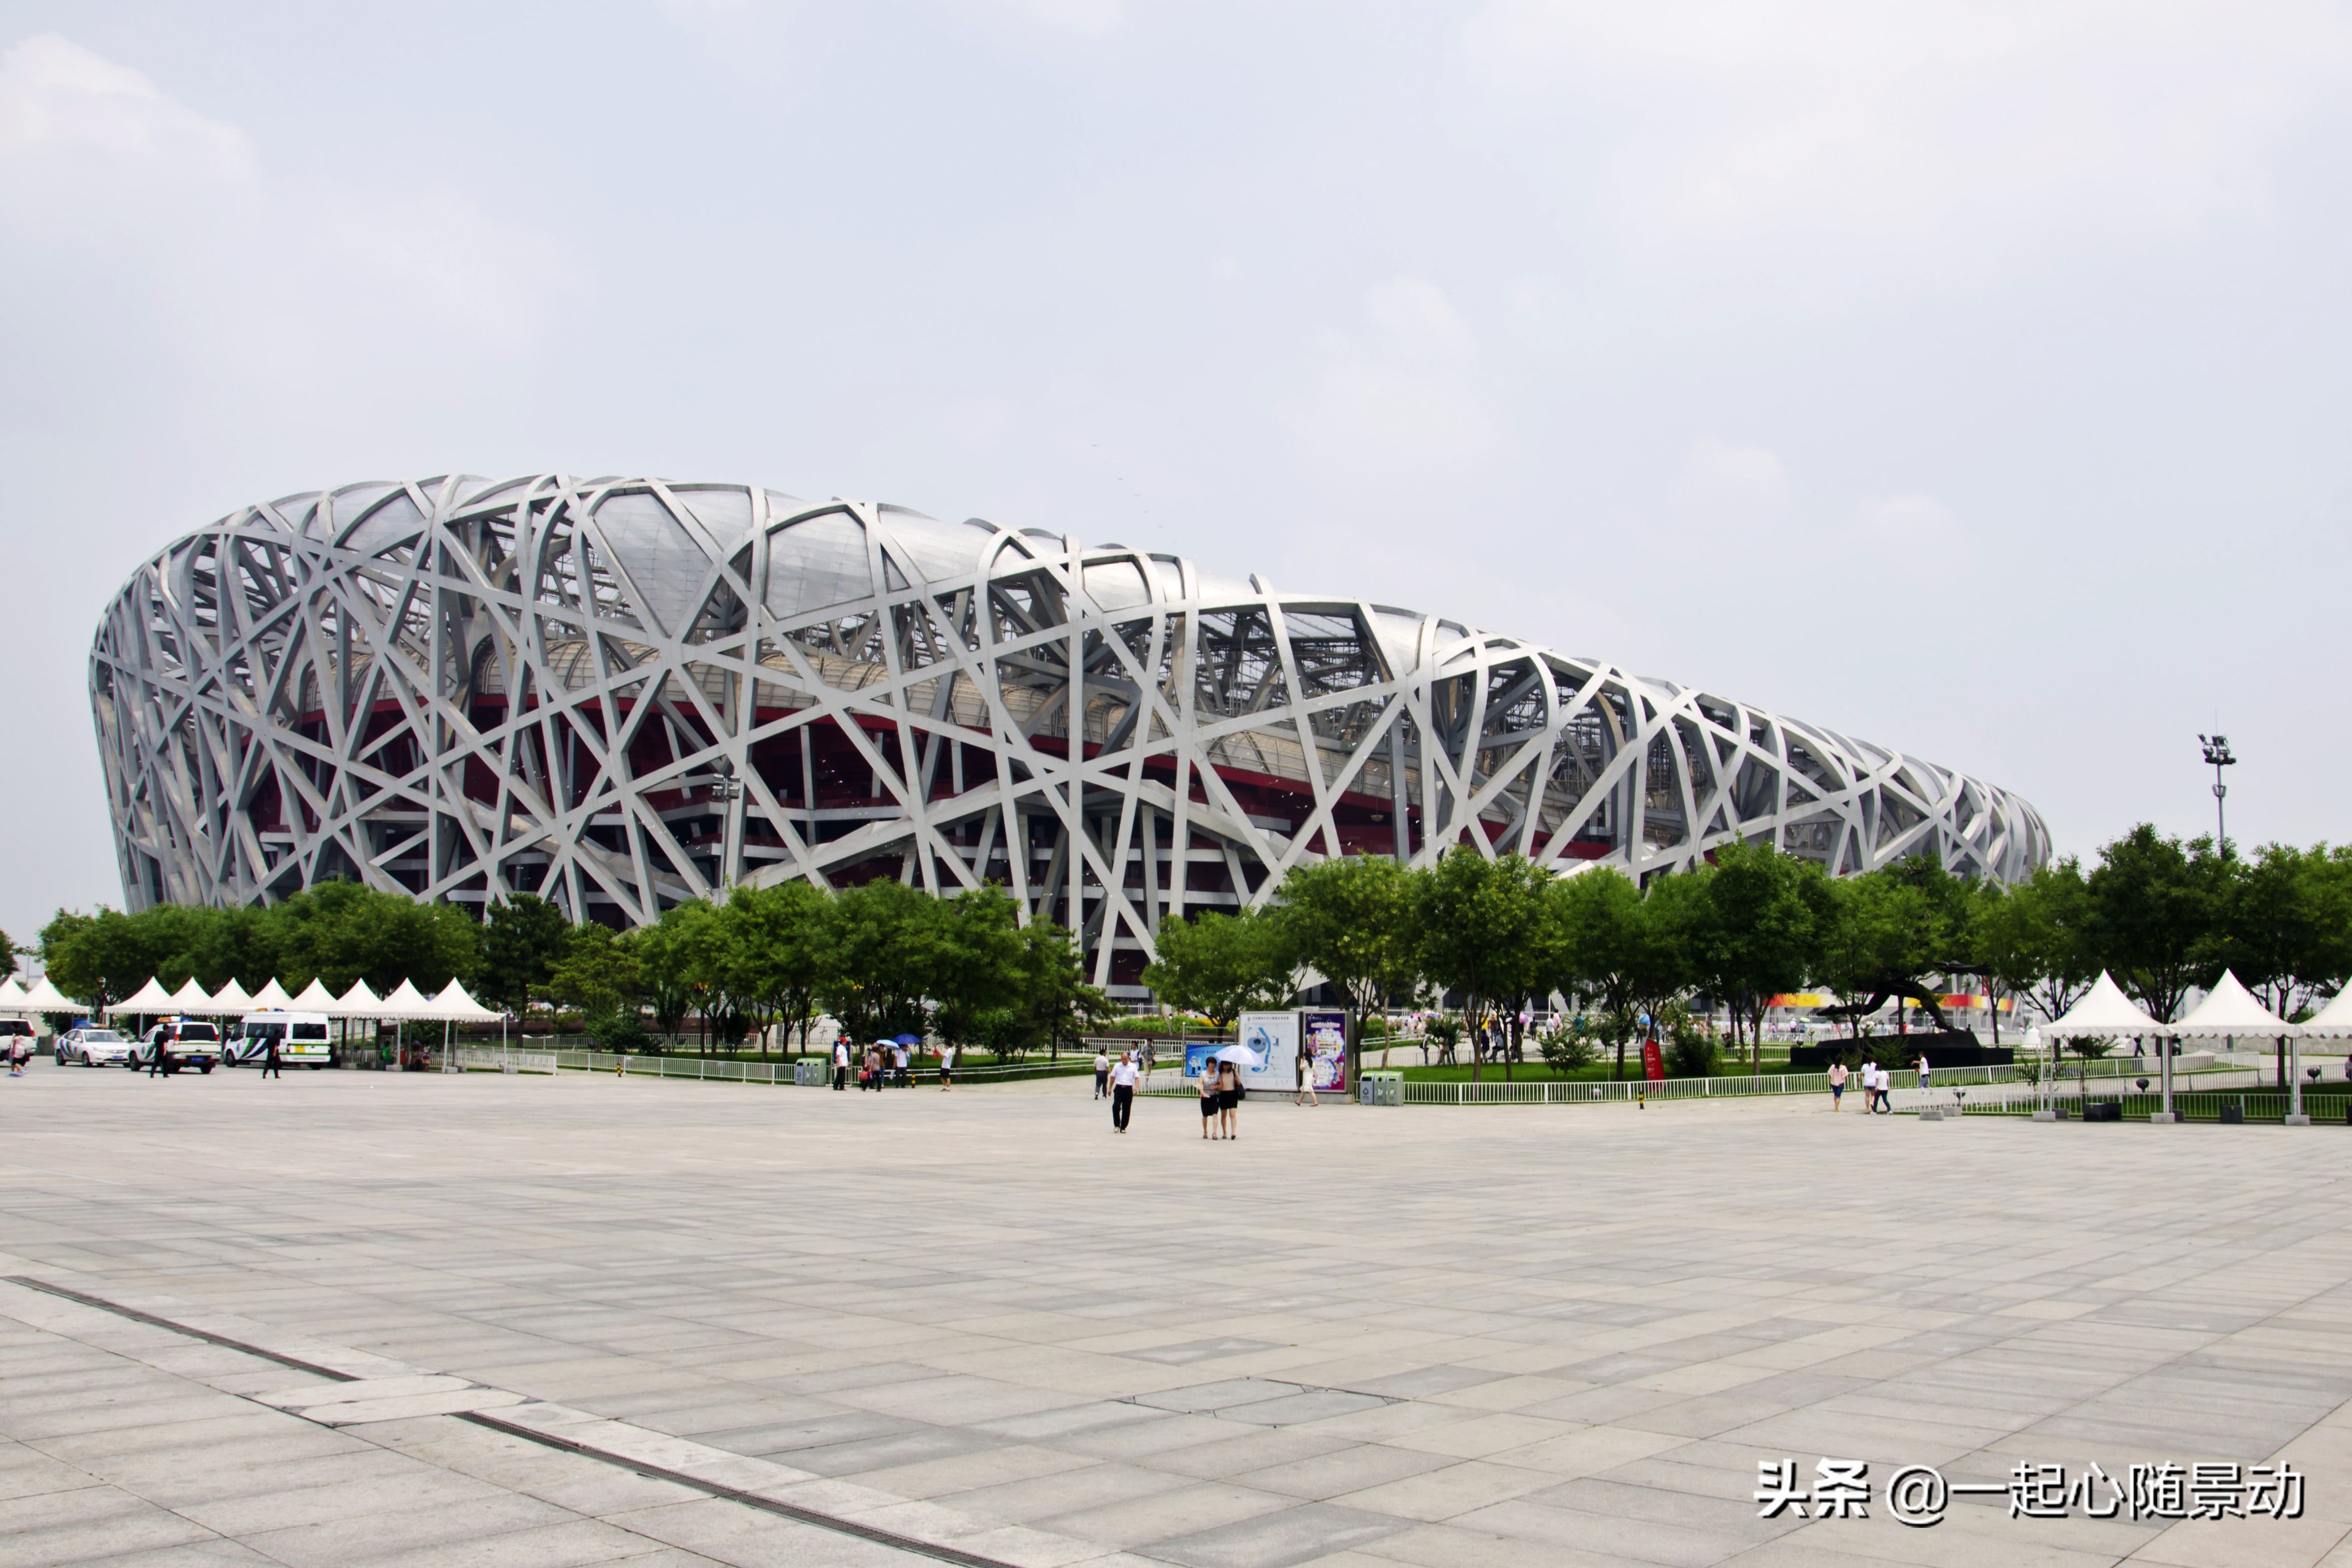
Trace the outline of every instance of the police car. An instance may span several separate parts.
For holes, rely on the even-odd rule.
[[[119,1064],[126,1061],[132,1048],[132,1042],[116,1030],[85,1023],[77,1025],[58,1040],[57,1047],[57,1059],[59,1065],[79,1065],[87,1067]]]
[[[165,1072],[192,1066],[208,1076],[220,1055],[220,1033],[210,1019],[167,1019],[152,1026],[127,1055],[125,1064],[135,1071],[152,1064],[159,1051],[163,1053]]]

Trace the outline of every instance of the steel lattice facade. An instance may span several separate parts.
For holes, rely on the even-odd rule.
[[[940,892],[998,881],[1031,912],[1082,930],[1098,983],[1132,988],[1163,919],[1264,901],[1289,866],[1333,854],[1378,853],[1424,863],[1447,845],[1647,874],[1683,867],[1726,841],[1769,841],[1841,874],[1927,852],[1958,872],[2015,880],[2049,858],[2047,829],[2023,800],[1943,768],[1718,697],[1414,612],[1214,579],[1181,558],[840,499],[815,506],[757,487],[547,476],[353,486],[247,508],[179,541],[137,571],[108,609],[92,649],[91,695],[129,904],[268,901],[330,876],[458,902],[535,890],[578,917],[635,925],[677,901],[795,876],[839,884],[890,874]]]

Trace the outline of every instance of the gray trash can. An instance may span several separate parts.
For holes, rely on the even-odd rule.
[[[797,1086],[807,1087],[824,1087],[830,1080],[830,1065],[822,1060],[802,1059],[794,1061],[793,1082]]]
[[[1402,1093],[1403,1075],[1401,1071],[1375,1070],[1363,1072],[1360,1082],[1360,1100],[1362,1104],[1376,1106],[1399,1106],[1402,1103]]]

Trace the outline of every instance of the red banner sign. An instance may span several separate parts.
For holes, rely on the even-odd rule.
[[[1662,1082],[1665,1077],[1660,1046],[1655,1040],[1645,1040],[1643,1046],[1643,1061],[1646,1079],[1651,1082]]]

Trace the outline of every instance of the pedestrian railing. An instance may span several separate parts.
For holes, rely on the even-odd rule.
[[[510,1062],[518,1072],[546,1073],[570,1071],[765,1084],[774,1086],[826,1087],[831,1082],[830,1065],[808,1061],[745,1061],[719,1057],[625,1055],[585,1050],[506,1051],[495,1047],[461,1047],[457,1052],[457,1065],[466,1070],[501,1071]],[[1051,1077],[1090,1076],[1090,1062],[1066,1059],[953,1070],[953,1078],[959,1084],[979,1084]],[[919,1063],[908,1069],[912,1083],[936,1084],[939,1071],[935,1063]]]

